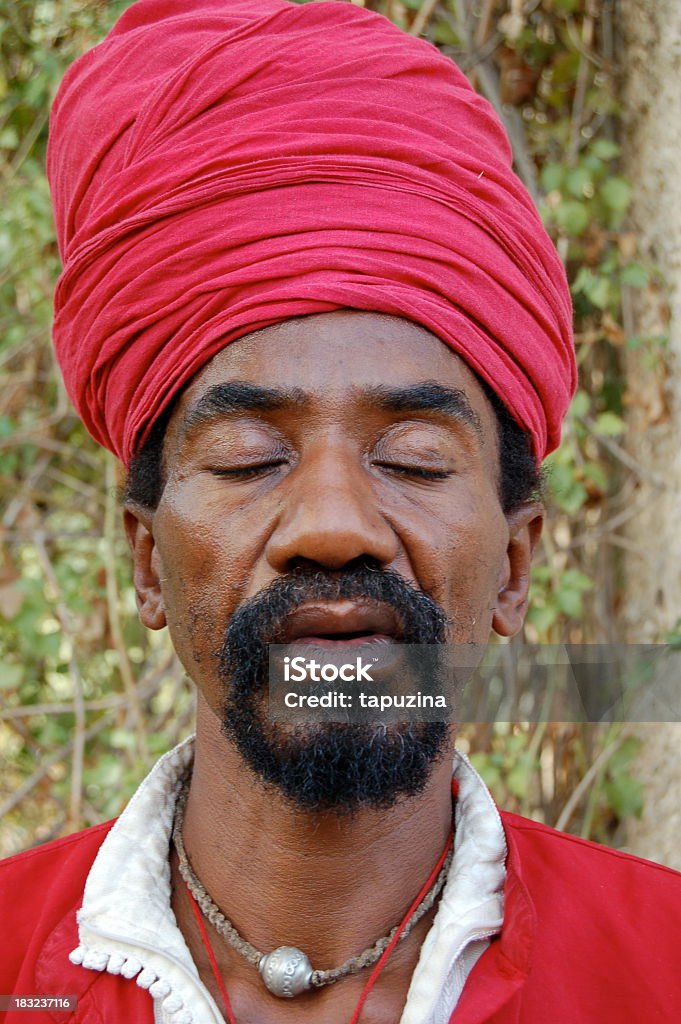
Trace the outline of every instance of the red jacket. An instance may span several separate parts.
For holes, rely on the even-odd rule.
[[[502,813],[508,848],[504,927],[473,969],[450,1024],[679,1024],[681,1020],[681,873],[572,837],[512,814]],[[68,954],[79,944],[75,916],[90,867],[112,821],[0,862],[0,994],[58,994],[78,996],[77,1011],[7,1012],[5,1024],[47,1024],[54,1021],[95,1024],[154,1024],[152,997],[132,981],[70,964]]]

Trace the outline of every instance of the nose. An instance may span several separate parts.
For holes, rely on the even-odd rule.
[[[303,458],[291,475],[284,495],[282,512],[266,548],[266,556],[273,569],[280,574],[289,571],[301,560],[313,563],[328,570],[339,570],[357,558],[369,558],[385,567],[393,562],[399,550],[399,540],[391,525],[380,512],[372,482],[356,453],[336,445],[320,443],[316,451]]]

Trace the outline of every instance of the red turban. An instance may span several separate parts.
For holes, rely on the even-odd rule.
[[[228,343],[247,333],[292,317],[348,307],[397,315],[423,325],[449,345],[493,388],[531,437],[538,460],[555,447],[576,379],[569,294],[564,270],[526,191],[511,170],[511,151],[499,119],[456,67],[429,43],[407,36],[383,17],[347,3],[296,4],[277,0],[142,0],[127,10],[105,41],[77,61],[63,80],[52,114],[48,163],[63,270],[56,290],[54,340],[68,392],[90,433],[127,463],[139,449],[155,419],[197,371]]]

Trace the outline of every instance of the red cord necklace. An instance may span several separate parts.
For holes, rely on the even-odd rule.
[[[357,1024],[364,1004],[411,917],[436,879],[447,857],[453,841],[453,832],[450,832],[446,844],[438,861],[428,878],[407,911],[391,941],[376,964],[361,994],[349,1024]],[[215,980],[223,1001],[225,1014],[228,1024],[236,1024],[227,992],[220,973],[214,951],[199,907],[185,880],[185,886],[205,950],[207,954]]]

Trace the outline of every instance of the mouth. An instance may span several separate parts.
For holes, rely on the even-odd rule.
[[[341,601],[332,603],[308,604],[297,609],[289,616],[283,633],[282,642],[286,644],[300,644],[331,648],[366,645],[389,645],[397,642],[402,630],[399,618],[390,606],[362,604],[355,601]]]

